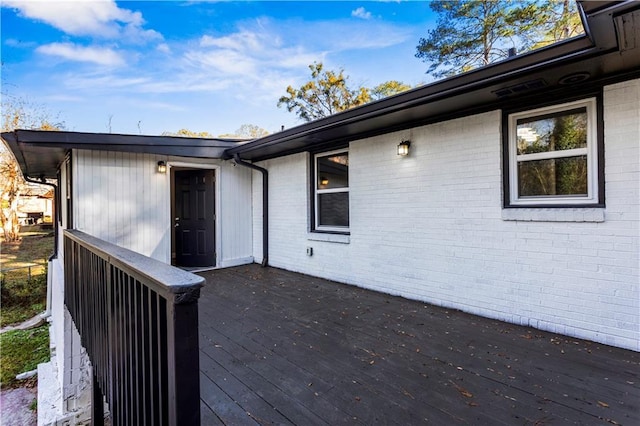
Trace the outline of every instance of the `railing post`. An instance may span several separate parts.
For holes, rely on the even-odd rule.
[[[198,318],[198,297],[205,279],[90,236],[79,231],[67,230],[65,234],[65,303],[80,334],[93,368],[93,424],[103,425],[103,397],[109,405],[112,425],[168,425],[200,425]]]
[[[169,365],[174,365],[175,373],[169,377],[169,386],[175,389],[174,414],[169,413],[170,419],[176,419],[175,426],[188,425],[200,425],[199,369],[199,351],[192,348],[199,348],[198,315],[198,306],[197,302],[200,292],[199,287],[189,291],[176,294],[172,305],[174,322],[170,325],[168,347],[170,351],[169,356]]]
[[[92,426],[104,426],[104,406],[103,395],[100,388],[98,381],[94,371],[92,374],[93,379],[92,386]]]

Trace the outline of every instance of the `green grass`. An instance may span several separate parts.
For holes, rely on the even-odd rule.
[[[37,328],[29,330],[17,330],[4,333],[0,335],[0,350],[2,357],[2,361],[0,364],[0,386],[3,388],[13,387],[22,384],[14,378],[17,374],[36,369],[38,364],[49,360],[49,342],[48,325],[44,325]]]
[[[0,303],[2,307],[0,311],[0,327],[21,322],[27,320],[45,309],[46,299],[46,261],[53,251],[54,234],[50,231],[44,231],[36,226],[31,227],[23,227],[21,234],[22,239],[17,242],[9,243],[1,242],[0,251],[0,269],[4,272],[0,273]]]
[[[0,275],[0,327],[24,321],[45,310],[47,289],[46,268],[46,261],[53,251],[54,238],[52,231],[43,231],[36,227],[23,227],[21,234],[21,241],[10,243],[0,242],[0,267],[3,272]],[[39,363],[48,361],[50,356],[48,326],[44,325],[34,329],[9,331],[0,335],[0,384],[1,388],[20,386],[25,386],[25,381],[18,382],[14,379],[17,374],[35,369]],[[33,385],[37,379],[31,379],[26,385]],[[36,265],[31,268],[30,276],[28,265]]]
[[[26,279],[12,279],[12,277],[6,276],[0,277],[0,301],[2,305],[0,312],[0,327],[12,324],[19,323],[31,318],[46,309],[47,279],[46,280],[46,269],[44,273],[35,277],[30,280]]]
[[[0,268],[3,270],[27,265],[35,263],[45,264],[53,252],[53,231],[49,230],[43,230],[38,226],[26,226],[21,228],[20,234],[22,238],[21,241],[8,243],[1,241],[0,258]],[[0,231],[0,238],[2,233]]]

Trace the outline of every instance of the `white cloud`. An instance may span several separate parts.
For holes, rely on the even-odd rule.
[[[156,48],[156,50],[162,53],[167,53],[165,54],[171,53],[171,50],[167,43],[160,43]]]
[[[407,29],[380,22],[363,20],[355,23],[351,20],[335,21],[306,22],[294,20],[278,21],[263,18],[238,23],[238,30],[218,37],[211,34],[203,35],[190,43],[172,46],[173,59],[155,67],[158,72],[154,75],[144,72],[149,78],[148,82],[136,86],[132,91],[153,93],[216,92],[251,103],[267,102],[275,104],[288,85],[296,86],[309,79],[309,65],[315,62],[323,62],[330,68],[338,68],[342,64],[331,64],[331,57],[365,51],[369,49],[392,46],[406,41],[411,35]],[[165,75],[172,75],[168,80]]]
[[[366,20],[368,20],[372,18],[372,14],[363,7],[359,7],[351,12],[351,16],[354,17]]]
[[[324,54],[320,51],[314,51],[299,45],[286,46],[281,42],[280,38],[271,33],[248,30],[242,30],[227,36],[216,38],[206,35],[202,37],[199,42],[200,49],[193,49],[184,56],[193,64],[202,64],[213,67],[222,72],[246,74],[258,73],[267,69],[279,68],[281,69],[305,67],[314,61],[321,60]]]
[[[345,21],[323,22],[314,23],[313,31],[306,34],[307,39],[313,42],[326,47],[330,52],[339,52],[366,49],[373,49],[389,47],[403,43],[414,36],[413,29],[406,26],[402,27],[387,23],[373,20],[369,21],[362,20],[358,21],[346,20]]]
[[[20,48],[30,48],[36,46],[36,42],[27,42],[22,40],[18,40],[13,38],[9,38],[4,41],[4,44],[11,47]]]
[[[149,82],[149,77],[124,77],[102,71],[94,73],[83,73],[81,74],[73,72],[68,73],[64,78],[66,88],[87,93],[87,91],[92,91],[97,92],[101,91],[110,92],[123,89],[128,92],[132,89],[141,85]]]
[[[352,68],[346,63],[341,63],[339,57],[355,58],[359,55],[369,55],[369,49],[391,46],[407,40],[410,36],[406,28],[374,20],[353,20],[309,22],[295,20],[279,21],[264,19],[242,21],[237,24],[237,30],[220,36],[210,33],[194,39],[159,43],[153,49],[141,54],[125,68],[98,69],[91,73],[72,71],[62,77],[65,90],[70,93],[82,93],[85,97],[121,94],[130,97],[144,99],[149,94],[159,102],[189,94],[198,99],[203,95],[216,100],[215,105],[243,104],[248,107],[272,105],[274,109],[278,99],[289,84],[296,87],[310,78],[308,65],[314,62],[324,62],[328,69],[336,69],[347,64],[346,73],[353,75]],[[76,46],[67,43],[45,52],[76,60],[94,58]],[[124,58],[116,55],[115,64],[122,63]]]
[[[80,62],[87,62],[105,66],[115,67],[125,65],[124,58],[116,52],[109,48],[91,47],[78,46],[72,43],[51,43],[37,48],[36,51],[40,53],[63,58],[69,60]]]
[[[163,38],[160,34],[153,30],[143,30],[144,20],[141,13],[121,8],[113,0],[105,1],[85,1],[81,0],[67,1],[33,0],[28,1],[20,0],[4,0],[1,7],[10,7],[19,11],[20,15],[26,18],[37,20],[48,24],[70,35],[79,36],[93,36],[111,39],[115,38],[124,39],[131,42],[138,42]]]
[[[66,94],[55,94],[53,95],[47,95],[42,97],[43,100],[49,102],[53,102],[57,103],[62,102],[68,102],[75,103],[82,102],[86,101],[86,99],[82,97],[76,96],[70,96]]]

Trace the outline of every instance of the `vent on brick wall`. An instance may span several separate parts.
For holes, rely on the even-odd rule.
[[[513,95],[521,94],[526,92],[531,91],[545,87],[548,84],[542,79],[538,79],[503,88],[502,88],[492,92],[498,97],[501,98]]]

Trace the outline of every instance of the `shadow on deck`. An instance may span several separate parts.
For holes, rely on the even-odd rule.
[[[287,271],[251,265],[201,273],[208,280],[200,300],[200,353],[202,425],[286,424],[307,425],[368,424],[537,424],[640,424],[640,353],[625,350],[483,318]]]

